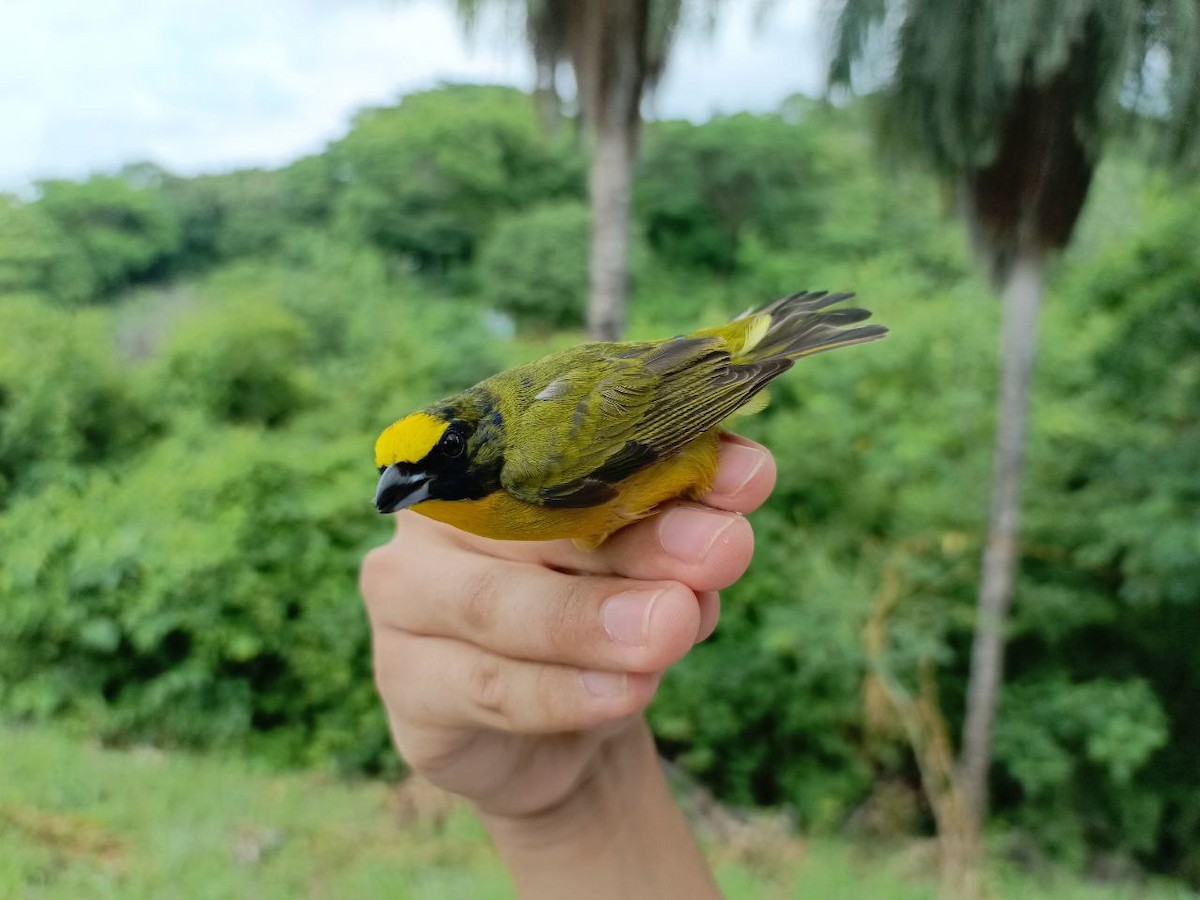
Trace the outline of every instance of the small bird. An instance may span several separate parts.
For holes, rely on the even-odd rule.
[[[763,388],[802,356],[882,338],[888,329],[877,325],[850,327],[871,317],[863,308],[829,309],[854,295],[821,291],[788,295],[720,326],[661,341],[587,343],[505,371],[392,423],[378,438],[374,452],[380,476],[374,502],[381,514],[409,509],[483,537],[508,540],[574,539],[580,547],[596,547],[615,531],[654,512],[659,505],[675,497],[698,498],[710,489],[717,466],[719,425],[733,414],[764,404]]]

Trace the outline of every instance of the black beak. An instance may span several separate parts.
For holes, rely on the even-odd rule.
[[[421,502],[429,498],[429,488],[430,476],[420,472],[403,472],[394,464],[385,469],[380,478],[374,500],[377,510],[383,514],[393,513]]]

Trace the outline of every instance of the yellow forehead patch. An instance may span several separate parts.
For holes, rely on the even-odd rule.
[[[418,412],[401,419],[385,429],[378,439],[375,447],[376,465],[382,467],[398,462],[414,463],[424,458],[440,439],[449,424],[422,412]]]

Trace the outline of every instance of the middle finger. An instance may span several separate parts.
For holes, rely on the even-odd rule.
[[[695,593],[676,581],[637,581],[619,577],[564,574],[538,565],[501,560],[462,550],[433,576],[418,565],[405,564],[385,580],[396,588],[388,596],[372,600],[371,613],[374,624],[424,636],[446,637],[469,643],[506,657],[580,667],[645,672],[660,671],[683,656],[701,636],[714,610],[704,615]]]

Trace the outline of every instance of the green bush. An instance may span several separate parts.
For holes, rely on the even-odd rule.
[[[290,215],[289,181],[281,173],[259,170],[246,170],[216,175],[207,175],[191,178],[168,176],[164,178],[161,192],[180,223],[182,234],[180,250],[170,261],[170,268],[176,273],[194,271],[219,263],[251,256],[265,257],[277,250],[296,224]]]
[[[501,219],[480,255],[478,266],[481,296],[489,303],[525,323],[536,323],[546,327],[571,328],[580,326],[584,322],[588,289],[588,248],[590,216],[587,207],[577,202],[541,207]]]
[[[547,142],[539,132],[535,112],[528,97],[510,88],[459,85],[408,95],[395,107],[365,110],[358,115],[349,134],[328,150],[341,185],[333,204],[333,217],[340,232],[355,242],[366,241],[382,249],[406,256],[416,270],[438,274],[471,259],[494,218],[503,213],[557,198],[580,196],[583,192],[582,161],[566,142]]]
[[[95,176],[82,183],[58,180],[40,183],[41,196],[38,205],[65,232],[81,245],[96,278],[98,291],[107,294],[152,276],[157,268],[165,266],[179,248],[182,238],[181,223],[164,193],[153,186],[136,184],[132,179],[110,176]]]
[[[64,306],[80,305],[92,299],[97,288],[97,276],[82,246],[54,221],[38,203],[19,203],[14,199],[0,196],[0,298],[23,294],[39,294]]]
[[[742,115],[716,118],[699,126],[686,122],[663,122],[648,127],[636,188],[636,208],[650,247],[669,263],[684,266],[699,266],[720,274],[730,274],[736,269],[740,239],[753,231],[777,248],[787,244],[789,238],[811,228],[818,212],[814,205],[818,194],[798,188],[813,177],[812,139],[802,128],[786,123],[780,116]]]
[[[314,443],[301,438],[195,423],[170,438],[119,477],[95,471],[74,486],[54,485],[33,499],[16,502],[0,521],[5,560],[0,582],[0,702],[8,713],[24,717],[71,716],[116,739],[146,739],[200,746],[261,746],[284,762],[321,762],[334,758],[349,768],[379,767],[388,738],[373,690],[367,630],[354,579],[362,552],[383,538],[385,524],[364,500],[371,480],[370,460],[356,440]]]
[[[161,391],[179,409],[198,408],[221,421],[279,426],[306,405],[311,396],[311,375],[305,366],[310,334],[297,317],[269,303],[246,302],[202,309],[185,316],[176,325],[155,375]]]
[[[153,433],[155,416],[112,353],[112,342],[104,322],[96,315],[64,312],[34,298],[9,297],[0,302],[0,443],[0,510],[13,492],[32,492],[58,481],[73,486],[80,478],[80,466],[96,466],[123,458]]]

